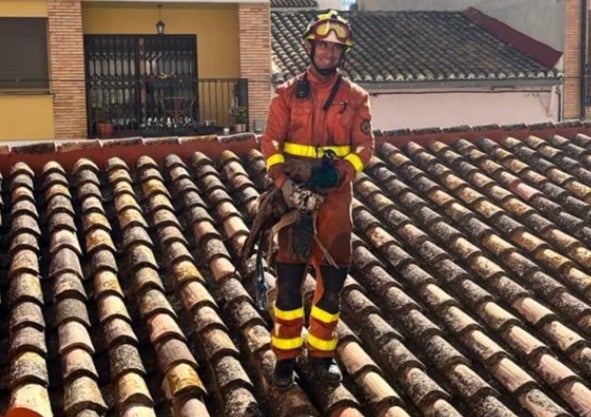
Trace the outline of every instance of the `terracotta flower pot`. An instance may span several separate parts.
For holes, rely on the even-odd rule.
[[[104,123],[98,123],[98,132],[100,137],[105,139],[112,138],[113,134],[113,124],[108,122]]]

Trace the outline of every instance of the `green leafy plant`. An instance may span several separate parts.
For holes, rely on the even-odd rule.
[[[246,107],[242,106],[238,106],[235,110],[235,123],[238,124],[247,124],[248,122],[248,110]]]
[[[95,118],[96,123],[108,123],[111,121],[110,118],[110,110],[108,104],[109,103],[103,103],[95,102],[92,107],[94,112]]]

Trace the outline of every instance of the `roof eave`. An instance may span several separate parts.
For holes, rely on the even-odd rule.
[[[401,82],[391,81],[367,82],[355,81],[369,92],[387,90],[409,90],[413,89],[428,90],[459,89],[468,89],[473,88],[480,89],[503,90],[512,90],[520,88],[529,88],[542,87],[546,88],[563,84],[563,78],[559,77],[551,78],[515,79],[491,80],[466,80],[422,81],[399,81]]]

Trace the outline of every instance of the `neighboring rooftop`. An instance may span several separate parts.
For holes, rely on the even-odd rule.
[[[571,121],[563,124],[524,125],[383,132],[378,135],[376,156],[354,183],[354,254],[352,268],[342,296],[342,321],[339,326],[338,360],[346,374],[343,384],[334,390],[312,378],[305,360],[298,365],[298,384],[284,393],[269,387],[274,358],[269,347],[270,316],[255,309],[252,284],[253,262],[238,264],[238,253],[248,235],[257,196],[270,183],[254,135],[235,136],[221,142],[217,138],[90,141],[0,148],[1,190],[0,263],[0,412],[10,403],[36,408],[44,416],[254,416],[457,417],[588,416],[591,403],[591,125]],[[304,290],[308,302],[314,279],[308,275]],[[269,272],[266,280],[273,287],[275,277]]]
[[[270,3],[271,8],[312,8],[314,9],[318,8],[318,4],[316,0],[271,0]]]
[[[355,45],[347,55],[344,70],[353,81],[370,83],[469,80],[498,80],[551,79],[561,76],[555,69],[546,67],[493,35],[482,27],[473,23],[465,12],[433,12],[365,11],[361,12],[342,12],[351,23]],[[271,11],[272,59],[280,80],[288,80],[306,68],[308,59],[299,39],[312,15],[313,11]]]

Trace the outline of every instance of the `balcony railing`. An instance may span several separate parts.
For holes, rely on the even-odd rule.
[[[221,132],[225,128],[233,130],[235,123],[233,115],[239,107],[248,109],[248,80],[239,78],[219,78],[191,80],[176,77],[172,74],[158,74],[158,76],[124,84],[93,83],[89,85],[89,137],[99,136],[99,122],[108,122],[113,126],[113,137],[141,135],[145,137],[154,136],[207,134]]]

